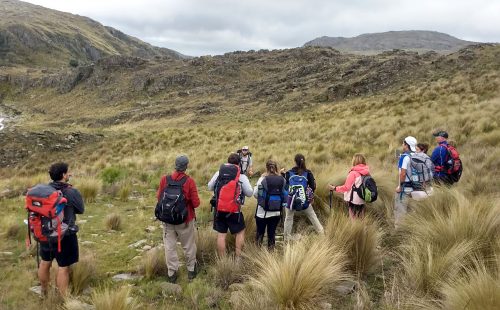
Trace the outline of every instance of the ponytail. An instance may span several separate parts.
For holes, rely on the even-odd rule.
[[[278,170],[277,163],[274,161],[270,159],[266,162],[266,165],[267,175],[276,175],[278,174]]]
[[[307,170],[306,166],[305,159],[304,155],[300,154],[298,154],[295,156],[295,160],[296,166],[298,170],[298,174],[301,175]]]

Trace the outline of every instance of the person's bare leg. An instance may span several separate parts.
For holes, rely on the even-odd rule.
[[[245,231],[244,228],[242,231],[236,234],[235,241],[235,247],[236,247],[235,251],[236,257],[240,257],[243,245],[244,245],[244,241]]]
[[[50,279],[50,270],[52,262],[45,261],[41,260],[38,270],[38,277],[41,285],[41,289],[42,295],[46,296],[47,295]]]
[[[225,255],[226,253],[226,233],[218,233],[217,236],[217,247],[218,255],[221,257]]]
[[[66,296],[67,292],[68,292],[69,280],[69,271],[70,271],[69,267],[58,267],[58,269],[56,279],[56,284],[58,288],[60,293],[62,296]]]

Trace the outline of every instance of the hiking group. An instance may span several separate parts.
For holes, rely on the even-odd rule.
[[[245,145],[241,150],[230,155],[214,174],[207,185],[213,196],[210,201],[213,214],[213,228],[217,233],[217,252],[220,257],[226,254],[226,238],[228,231],[235,236],[235,256],[240,258],[245,238],[245,220],[241,210],[246,197],[254,196],[257,201],[255,213],[256,232],[255,239],[258,245],[262,244],[267,230],[267,246],[270,251],[275,247],[277,228],[284,215],[283,234],[285,242],[295,239],[292,234],[294,214],[299,211],[307,217],[318,234],[323,234],[324,230],[313,208],[316,183],[313,173],[307,168],[304,154],[294,155],[295,166],[291,169],[279,169],[277,163],[270,159],[265,163],[266,171],[259,177],[253,189],[249,179],[253,174],[252,154]],[[37,271],[43,294],[46,294],[49,283],[52,260],[56,259],[58,266],[56,285],[62,295],[66,294],[69,282],[69,266],[77,262],[79,258],[77,235],[76,214],[84,214],[84,205],[80,193],[68,183],[71,175],[67,163],[56,163],[51,166],[49,172],[52,182],[48,184],[40,184],[28,190],[26,197],[26,208],[28,212],[28,238],[33,235],[40,247],[36,254],[42,258]],[[201,205],[196,183],[186,172],[190,162],[186,155],[178,155],[175,160],[175,169],[171,174],[162,176],[156,195],[155,217],[162,222],[168,282],[177,282],[180,263],[177,253],[178,241],[184,250],[189,281],[193,280],[197,275],[195,228],[196,209]],[[398,163],[398,185],[396,189],[394,212],[396,229],[408,211],[410,199],[418,200],[432,195],[432,184],[451,185],[460,179],[462,167],[458,152],[448,140],[448,133],[444,131],[434,133],[437,145],[431,156],[427,156],[428,145],[419,143],[410,135],[402,141],[402,151]],[[355,153],[345,183],[340,185],[327,185],[330,195],[330,208],[333,193],[342,194],[351,219],[363,218],[367,204],[377,200],[378,190],[364,155]]]

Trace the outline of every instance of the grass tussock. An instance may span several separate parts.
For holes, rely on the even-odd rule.
[[[129,287],[124,286],[116,290],[109,288],[102,289],[93,293],[92,296],[92,302],[96,310],[132,310],[139,309],[140,305],[136,301],[136,299],[130,296],[131,290]]]
[[[321,303],[327,300],[335,283],[346,278],[344,270],[345,256],[341,250],[332,247],[324,239],[310,240],[304,240],[295,244],[287,244],[282,252],[278,251],[272,252],[262,251],[260,255],[252,258],[257,270],[256,275],[249,277],[248,285],[252,293],[246,294],[246,289],[239,292],[238,297],[235,303],[241,307],[247,309],[254,308],[257,296],[264,309],[272,308],[289,309],[314,309]]]
[[[325,240],[333,246],[342,249],[346,251],[347,266],[356,276],[360,277],[365,276],[379,266],[381,257],[379,250],[382,237],[382,233],[374,222],[368,218],[360,220],[352,220],[340,212],[334,212],[330,217],[325,228]]]
[[[207,265],[211,264],[215,261],[217,254],[217,234],[211,228],[205,229],[200,228],[196,234],[197,258],[197,260],[200,265]]]
[[[81,180],[75,185],[78,189],[82,195],[83,198],[86,203],[91,203],[95,202],[97,197],[101,190],[103,185],[102,181],[100,179],[92,178],[86,178]]]
[[[107,230],[113,230],[118,231],[122,229],[122,220],[120,214],[114,213],[110,214],[108,214],[105,219],[105,226]]]
[[[157,276],[163,276],[167,275],[167,268],[166,264],[165,253],[162,248],[154,248],[144,253],[141,263],[139,267],[139,273],[144,275],[148,280]]]
[[[97,275],[97,262],[93,254],[84,254],[79,260],[79,262],[71,266],[70,275],[71,291],[73,295],[78,295],[82,293],[86,288],[90,287],[90,285]]]
[[[212,272],[216,285],[225,290],[232,284],[242,282],[244,278],[244,271],[242,267],[243,265],[240,259],[232,255],[225,255],[217,258],[213,266]]]

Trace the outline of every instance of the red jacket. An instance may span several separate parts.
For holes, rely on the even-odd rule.
[[[188,212],[188,217],[187,215],[186,223],[188,223],[195,218],[195,209],[200,205],[200,201],[196,185],[193,179],[187,175],[183,172],[174,171],[171,175],[172,179],[176,181],[181,179],[183,176],[187,176],[187,179],[183,186],[183,194],[186,200]],[[157,193],[157,200],[159,200],[167,184],[166,176],[162,176],[159,187]]]

